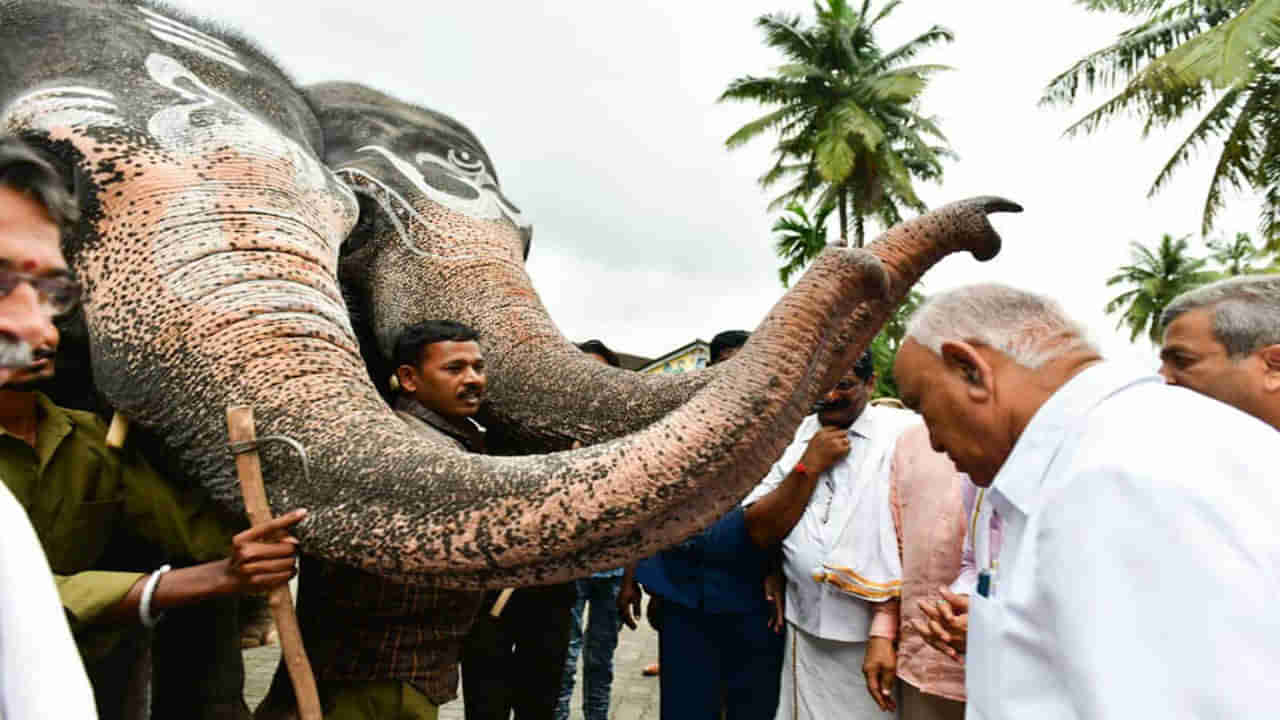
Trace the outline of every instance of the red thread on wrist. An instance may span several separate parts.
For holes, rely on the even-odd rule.
[[[797,462],[793,469],[793,472],[798,472],[802,474],[807,475],[808,471],[807,467],[801,462]]]

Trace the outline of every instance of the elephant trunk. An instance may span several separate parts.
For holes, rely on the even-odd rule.
[[[448,276],[467,280],[436,288],[438,296],[464,299],[453,306],[464,322],[478,329],[490,352],[490,400],[481,419],[491,432],[491,446],[562,449],[575,440],[589,444],[619,437],[652,424],[688,401],[720,371],[727,372],[749,356],[740,354],[719,368],[672,375],[643,375],[611,368],[586,358],[560,334],[533,289],[521,264],[503,259],[476,259],[465,269]],[[950,252],[968,251],[981,261],[997,254],[1001,239],[987,219],[987,213],[1021,211],[1019,205],[998,197],[977,197],[953,203],[889,229],[868,247],[888,271],[889,291],[876,314],[896,308],[927,269]],[[834,329],[831,342],[854,346],[872,318],[854,317]],[[828,388],[822,384],[805,390],[814,398]],[[470,278],[484,277],[483,294]],[[815,382],[835,382],[832,378],[815,378]]]

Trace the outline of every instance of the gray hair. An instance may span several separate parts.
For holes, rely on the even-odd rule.
[[[947,341],[960,341],[982,345],[1001,351],[1015,362],[1030,369],[1037,369],[1049,361],[1078,350],[1098,351],[1082,326],[1069,317],[1057,302],[1045,296],[998,284],[977,284],[956,289],[932,297],[910,317],[906,335],[941,356],[941,345]]]
[[[1211,328],[1215,339],[1222,344],[1232,359],[1243,357],[1262,347],[1280,343],[1280,275],[1229,278],[1181,294],[1166,308],[1161,317],[1162,327],[1166,329],[1178,317],[1186,312],[1203,308],[1213,308]]]
[[[0,135],[0,185],[26,194],[41,205],[62,231],[69,231],[79,217],[79,209],[72,195],[68,190],[66,181],[53,166],[26,143],[16,137]]]

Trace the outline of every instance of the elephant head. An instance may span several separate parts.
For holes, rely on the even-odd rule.
[[[516,458],[475,456],[424,445],[411,438],[368,380],[337,278],[339,249],[357,220],[357,197],[319,161],[323,138],[310,105],[270,61],[243,42],[147,6],[122,2],[23,1],[0,3],[0,128],[22,134],[60,159],[72,174],[86,211],[69,259],[85,284],[85,314],[97,384],[111,403],[163,437],[193,475],[228,505],[238,504],[225,427],[226,405],[253,405],[260,434],[285,434],[304,444],[310,455],[309,479],[291,454],[264,451],[272,506],[312,510],[297,532],[309,554],[390,576],[464,587],[543,583],[574,577],[654,551],[706,525],[742,496],[773,462],[813,399],[864,348],[891,308],[891,298],[946,252],[965,248],[990,255],[997,240],[984,213],[1009,207],[1000,201],[978,201],[947,208],[890,233],[883,262],[865,251],[829,250],[769,314],[730,368],[704,377],[643,430],[582,450]],[[482,152],[426,145],[421,155],[405,156],[407,143],[351,153],[336,171],[363,195],[367,250],[413,261],[422,281],[398,301],[467,322],[492,311],[498,317],[482,325],[499,374],[511,372],[523,344],[563,359],[571,352],[544,314],[520,267],[526,238],[518,212],[501,197]],[[556,376],[588,387],[616,381],[598,365],[588,365],[577,377]],[[469,183],[456,183],[434,166],[451,159],[472,172]]]
[[[360,221],[342,247],[341,274],[375,382],[384,382],[392,368],[385,363],[401,330],[413,323],[436,318],[451,318],[475,327],[483,338],[490,370],[489,402],[481,419],[490,431],[490,445],[529,451],[567,448],[574,439],[588,443],[614,438],[650,424],[685,402],[710,379],[710,375],[674,377],[640,376],[586,361],[552,323],[523,268],[534,230],[501,188],[495,166],[478,138],[466,126],[441,113],[406,103],[361,85],[328,82],[306,90],[325,131],[326,163],[355,190],[361,205]]]

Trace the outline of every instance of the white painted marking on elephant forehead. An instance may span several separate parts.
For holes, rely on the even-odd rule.
[[[237,60],[221,56],[181,37],[153,29],[152,33],[156,38],[177,46],[186,48],[220,63],[242,73],[248,73],[247,68]]]
[[[414,241],[401,222],[396,208],[391,205],[393,199],[424,228],[429,230],[430,224],[401,195],[381,181],[368,173],[355,168],[345,168],[339,171],[339,175],[348,174],[361,177],[380,188],[383,192],[374,198],[395,227],[402,245],[411,252],[420,256],[446,261],[456,261],[478,259],[482,257],[478,254],[447,256],[429,252],[419,247]]]
[[[358,216],[359,211],[358,206],[358,201],[354,192],[340,177],[337,173],[332,170],[327,166],[324,166],[324,171],[332,182],[332,187],[336,189],[341,196],[342,210],[348,218],[354,221]]]
[[[169,29],[185,33],[210,45],[219,48],[225,52],[234,54],[234,50],[226,43],[220,39],[207,34],[202,31],[185,24],[177,20],[164,15],[144,6],[138,5],[137,9],[151,22],[155,24],[168,27]]]
[[[454,211],[479,219],[494,220],[506,217],[510,220],[510,216],[492,191],[476,183],[473,179],[457,173],[451,173],[451,177],[475,190],[477,197],[473,199],[459,197],[433,187],[428,184],[418,167],[400,157],[386,148],[378,145],[369,145],[357,149],[357,152],[371,152],[379,154],[391,163],[411,184],[431,200]],[[448,160],[427,152],[419,152],[416,156],[433,162],[442,168],[447,168],[450,164]],[[513,224],[520,225],[518,221],[512,220]],[[488,174],[484,173],[483,177],[488,178]]]
[[[153,52],[146,60],[146,68],[154,80],[189,102],[161,109],[148,120],[148,129],[155,138],[172,150],[188,152],[209,146],[227,144],[227,130],[232,127],[243,136],[239,140],[240,145],[268,151],[266,156],[278,155],[288,160],[296,170],[297,177],[307,191],[324,191],[330,188],[324,166],[309,152],[275,128],[262,121],[235,101],[212,89],[196,75],[173,58]],[[220,123],[192,123],[192,114],[199,110],[216,110],[222,115]],[[185,81],[194,87],[194,92],[182,86],[178,81]]]
[[[237,54],[230,46],[218,39],[177,21],[157,13],[145,7],[137,6],[153,36],[161,40],[190,50],[243,73],[248,73],[247,68],[240,62]]]
[[[247,158],[261,158],[267,163],[255,180],[266,186],[274,181],[303,196],[315,193],[332,200],[335,186],[332,175],[309,151],[226,96],[213,89],[174,58],[154,52],[146,59],[146,69],[154,81],[180,97],[174,105],[160,109],[148,121],[147,130],[161,146],[179,155],[201,156],[223,146]],[[188,263],[214,253],[232,252],[232,240],[247,239],[245,230],[226,230],[221,223],[211,223],[195,238],[175,227],[149,234],[154,260],[172,293],[191,302],[201,302],[200,278],[176,273]],[[296,224],[321,231],[289,238],[299,255],[314,259],[318,266],[337,257],[342,234],[324,232],[326,211],[306,202],[291,203],[264,193],[256,210],[273,213]],[[215,198],[215,180],[206,185],[197,183],[179,190],[168,199],[169,206],[196,213],[213,212],[212,203],[227,200],[225,196]],[[350,333],[349,321],[332,319],[335,324]],[[329,315],[345,317],[345,312],[325,312]],[[201,112],[200,122],[194,122],[192,115]]]
[[[125,124],[113,94],[104,90],[82,86],[61,86],[38,89],[25,94],[13,100],[0,116],[4,126],[13,131],[21,129],[42,129],[48,131],[61,127],[92,126],[118,126]]]

